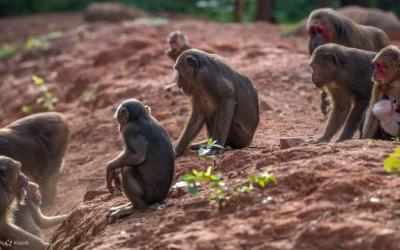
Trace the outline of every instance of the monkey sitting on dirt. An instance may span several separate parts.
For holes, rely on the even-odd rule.
[[[165,54],[169,57],[175,62],[179,55],[186,50],[191,49],[191,47],[188,42],[187,36],[184,35],[181,31],[177,30],[170,33],[167,39],[167,43],[169,44],[170,48],[165,51]]]
[[[167,195],[172,182],[174,170],[174,161],[173,148],[167,133],[154,117],[151,116],[149,109],[136,99],[131,99],[123,102],[117,109],[115,117],[119,124],[119,129],[125,144],[125,149],[119,156],[107,164],[107,187],[111,194],[114,192],[112,184],[114,183],[117,189],[121,190],[121,185],[124,192],[130,202],[124,205],[110,209],[109,220],[110,223],[123,216],[131,214],[136,210],[144,210],[154,204],[163,202]],[[121,168],[122,184],[117,172]]]
[[[229,146],[232,148],[242,148],[248,146],[252,141],[255,132],[260,120],[259,113],[259,107],[257,91],[248,77],[237,72],[225,63],[218,56],[194,49],[190,49],[183,52],[178,58],[174,67],[178,73],[178,77],[177,82],[178,86],[189,99],[191,107],[190,116],[175,148],[175,156],[181,156],[194,137],[197,135],[204,124],[206,125],[208,137],[218,141],[216,142],[223,146]],[[200,142],[191,146],[192,149],[197,149],[206,142]]]

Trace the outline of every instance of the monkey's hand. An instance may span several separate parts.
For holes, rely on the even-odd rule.
[[[114,190],[112,184],[114,181],[115,188],[120,191],[121,191],[121,180],[119,174],[119,172],[108,167],[107,170],[106,180],[107,182],[107,188],[111,194],[114,194]]]

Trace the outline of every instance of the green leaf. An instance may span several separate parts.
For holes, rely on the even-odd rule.
[[[22,113],[27,114],[31,113],[32,111],[32,107],[30,106],[24,105],[21,109]]]
[[[33,74],[32,79],[36,85],[40,85],[44,84],[44,80],[41,78],[35,75],[34,76]]]

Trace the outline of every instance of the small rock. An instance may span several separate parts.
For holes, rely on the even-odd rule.
[[[300,138],[290,137],[292,138],[280,138],[280,149],[285,149],[297,146],[298,145],[305,143],[305,140],[304,140]]]

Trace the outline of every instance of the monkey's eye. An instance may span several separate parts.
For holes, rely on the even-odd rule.
[[[316,30],[317,33],[322,33],[322,29],[319,27],[317,27]]]

